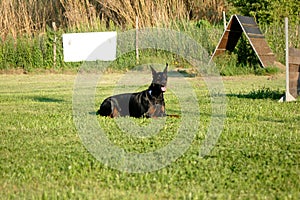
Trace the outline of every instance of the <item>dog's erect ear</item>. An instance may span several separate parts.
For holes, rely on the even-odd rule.
[[[163,72],[164,73],[166,74],[168,69],[168,63],[166,63],[166,66]]]
[[[157,72],[156,71],[152,66],[150,66],[152,73],[153,76],[155,76]]]

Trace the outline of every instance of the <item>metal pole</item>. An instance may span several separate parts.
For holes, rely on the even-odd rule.
[[[288,19],[289,18],[285,17],[285,38],[286,48],[285,46],[286,51],[286,55],[285,55],[286,57],[285,61],[287,62],[285,62],[286,68],[286,92],[289,92],[289,41],[288,34],[289,36],[288,29]]]
[[[285,60],[286,60],[285,66],[286,64],[286,87],[285,96],[280,99],[279,102],[283,102],[284,101],[288,102],[291,101],[295,101],[296,99],[290,94],[289,85],[289,41],[288,24],[288,19],[289,18],[285,17],[285,36],[286,48],[285,46],[286,56]]]

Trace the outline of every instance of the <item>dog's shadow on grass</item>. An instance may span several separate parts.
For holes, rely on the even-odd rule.
[[[61,99],[59,99],[47,97],[36,96],[31,98],[33,99],[33,100],[38,102],[51,103],[60,103],[65,101]]]
[[[193,71],[189,71],[184,69],[176,69],[178,70],[169,71],[168,74],[169,77],[184,77],[193,78],[197,76],[197,73]]]
[[[231,97],[243,98],[250,99],[265,99],[278,100],[284,95],[284,91],[276,90],[271,90],[273,89],[263,87],[263,88],[250,91],[249,93],[240,93],[236,94],[232,93],[226,95],[226,96]]]

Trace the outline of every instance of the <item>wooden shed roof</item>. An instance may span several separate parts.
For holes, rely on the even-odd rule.
[[[266,66],[274,64],[276,60],[275,56],[267,43],[263,34],[259,28],[253,17],[242,16],[238,15],[233,15],[230,20],[211,58],[212,60],[216,56],[222,54],[227,50],[232,52],[234,49],[243,32],[244,32],[252,47],[260,61],[262,67],[266,67]]]

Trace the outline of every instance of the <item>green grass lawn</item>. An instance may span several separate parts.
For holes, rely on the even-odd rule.
[[[201,78],[187,78],[191,83],[198,98],[200,112],[199,121],[199,128],[190,147],[184,154],[169,165],[157,171],[145,173],[129,173],[116,170],[100,162],[90,154],[83,144],[73,122],[72,100],[75,75],[44,74],[40,75],[0,75],[0,199],[204,199],[300,199],[300,101],[288,103],[277,103],[284,91],[284,75],[277,75],[272,77],[260,76],[227,77],[223,79],[227,96],[227,109],[224,129],[214,149],[205,158],[199,157],[199,150],[211,119],[211,108],[210,97],[204,82]],[[98,117],[97,119],[107,132],[107,137],[117,145],[129,152],[148,152],[167,145],[175,136],[181,119],[167,118],[163,129],[157,135],[146,138],[141,138],[126,134],[118,129],[113,119]],[[115,85],[121,76],[120,74],[104,74],[97,88],[95,110],[106,96],[111,95]],[[171,114],[181,114],[177,99],[171,89],[165,93],[167,111]],[[134,119],[135,123],[143,127],[153,121],[149,119]],[[147,86],[147,82],[141,88]]]

